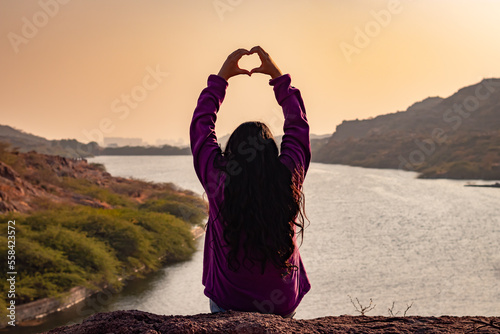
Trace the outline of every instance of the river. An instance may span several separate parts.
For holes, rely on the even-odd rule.
[[[500,189],[463,187],[468,181],[417,179],[415,173],[403,171],[372,169],[335,165],[312,163],[305,181],[306,212],[310,222],[305,231],[304,240],[300,250],[312,287],[297,310],[296,319],[306,319],[332,315],[358,314],[349,297],[366,306],[372,300],[376,306],[368,315],[389,315],[388,310],[394,303],[393,312],[401,315],[409,305],[408,315],[435,316],[498,315],[500,307]],[[91,312],[125,309],[135,309],[161,314],[185,315],[209,312],[208,299],[204,296],[201,282],[203,237],[192,260],[166,267],[144,279],[133,281],[122,293],[97,296],[78,306],[51,316],[45,326],[36,327],[37,331],[80,321]],[[113,176],[131,177],[157,182],[172,182],[183,188],[202,194],[203,190],[196,177],[190,156],[99,156],[88,161],[102,163]]]

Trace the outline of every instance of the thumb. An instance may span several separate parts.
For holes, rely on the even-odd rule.
[[[254,68],[250,71],[252,74],[255,73],[264,73],[263,70],[264,70],[263,66],[259,66],[259,67]]]
[[[252,73],[252,72],[245,69],[238,68],[236,72],[238,73],[236,74],[246,74],[250,76]]]

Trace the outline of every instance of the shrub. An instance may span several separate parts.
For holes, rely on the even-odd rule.
[[[174,262],[188,259],[195,250],[193,238],[188,224],[173,215],[131,208],[113,209],[99,209],[75,205],[70,207],[61,205],[29,215],[17,214],[6,215],[0,223],[0,228],[6,231],[7,220],[16,219],[16,266],[23,269],[18,276],[18,303],[23,303],[46,297],[60,297],[72,287],[80,285],[96,289],[108,286],[118,290],[122,285],[120,278],[139,276],[158,267],[165,261]],[[0,250],[3,254],[7,253],[5,244],[0,245]],[[6,282],[2,282],[2,289]]]
[[[90,181],[86,179],[82,179],[69,177],[62,177],[62,187],[66,189],[70,189],[76,193],[90,197],[109,204],[113,206],[132,206],[133,202],[128,198],[119,194],[113,192],[112,190],[104,188],[94,184]]]
[[[189,203],[185,203],[173,200],[161,199],[153,199],[155,200],[150,200],[140,206],[140,209],[164,213],[169,213],[194,225],[199,224],[202,222],[206,214],[198,208]]]

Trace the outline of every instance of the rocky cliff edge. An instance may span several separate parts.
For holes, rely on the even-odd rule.
[[[307,320],[286,319],[275,315],[252,313],[230,311],[217,314],[202,314],[187,316],[172,316],[160,315],[134,310],[94,314],[79,324],[57,328],[46,333],[51,334],[130,333],[145,334],[174,333],[315,333],[458,333],[500,333],[500,317],[452,317],[448,316],[436,317],[398,317],[338,316],[325,317]]]

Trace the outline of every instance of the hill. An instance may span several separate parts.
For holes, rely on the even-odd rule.
[[[0,125],[0,142],[4,142],[15,148],[20,152],[25,152],[34,151],[43,154],[64,156],[70,158],[82,158],[94,156],[99,154],[100,147],[97,143],[93,142],[86,144],[81,143],[73,139],[53,140],[48,140],[42,137],[27,133],[21,130],[15,129],[6,125]]]
[[[87,144],[81,143],[74,139],[52,140],[48,140],[42,137],[26,133],[23,131],[4,125],[0,125],[0,142],[7,143],[18,151],[22,153],[33,151],[41,154],[54,155],[69,158],[85,158],[100,155],[191,155],[189,147],[182,148],[168,145],[158,146],[149,146],[101,147],[95,142],[91,142]]]
[[[336,131],[330,138],[312,142],[313,154],[313,161],[376,168],[388,168],[418,171],[421,178],[483,179],[494,180],[500,179],[500,79],[485,79],[479,83],[461,89],[448,98],[431,97],[410,106],[406,111],[383,115],[371,119],[346,121],[336,127]]]
[[[83,159],[78,160],[32,152],[24,153],[12,152],[6,148],[6,144],[0,144],[0,228],[11,231],[10,222],[14,222],[15,240],[15,263],[9,264],[10,271],[21,271],[16,278],[16,306],[48,297],[64,297],[74,286],[83,286],[93,291],[99,291],[106,287],[120,290],[127,278],[136,277],[157,269],[163,264],[189,259],[195,250],[191,228],[201,225],[206,215],[206,206],[201,197],[189,191],[181,190],[172,184],[148,182],[111,176],[100,164],[89,164]],[[0,300],[0,316],[4,319],[9,301],[6,293]],[[0,252],[7,255],[8,247],[6,242],[0,245]],[[0,285],[1,291],[8,291],[8,281],[4,280]]]

